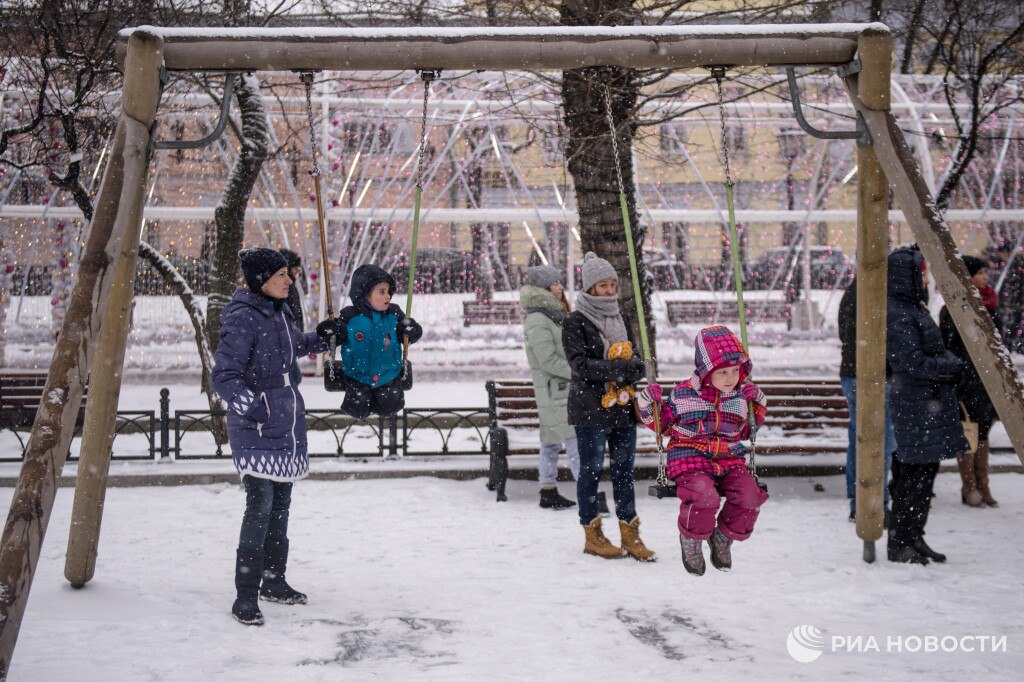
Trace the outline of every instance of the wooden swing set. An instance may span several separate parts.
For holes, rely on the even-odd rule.
[[[886,275],[889,187],[893,190],[1018,455],[1024,453],[1024,388],[963,265],[943,216],[938,212],[890,107],[891,35],[885,24],[626,27],[417,29],[192,29],[143,27],[122,31],[119,54],[123,64],[122,110],[68,310],[52,359],[43,402],[36,416],[0,546],[0,681],[7,676],[62,470],[68,454],[87,378],[91,378],[65,573],[71,585],[82,586],[93,577],[128,326],[147,175],[153,150],[162,147],[155,135],[164,72],[223,72],[357,70],[557,70],[598,67],[697,69],[748,67],[789,68],[803,65],[837,68],[857,113],[858,220],[857,383],[857,534],[864,542],[865,560],[874,560],[874,542],[882,536]],[[833,135],[812,129],[799,112],[798,90],[791,86],[798,121],[808,134]],[[651,359],[646,338],[642,338],[644,359]],[[631,252],[633,229],[626,230]],[[622,191],[623,215],[629,217]]]

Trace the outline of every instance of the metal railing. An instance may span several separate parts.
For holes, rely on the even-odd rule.
[[[356,419],[339,410],[311,409],[305,411],[309,457],[394,458],[408,456],[488,454],[490,449],[487,408],[408,408],[389,418]],[[218,444],[214,436],[214,418],[226,416],[224,412],[198,409],[171,410],[169,389],[160,390],[160,411],[118,411],[111,457],[118,460],[137,460],[214,459],[231,457],[225,444]],[[19,448],[0,448],[0,461],[19,461],[24,458],[30,426],[4,428],[0,433],[11,433],[16,440]],[[84,407],[75,430],[75,437],[80,439]],[[77,448],[73,446],[70,460],[77,460]],[[28,424],[33,413],[25,413],[29,418],[17,422]],[[144,436],[142,442],[128,436]]]

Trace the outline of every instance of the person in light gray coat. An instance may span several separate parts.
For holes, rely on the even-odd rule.
[[[556,486],[559,454],[564,444],[574,479],[579,475],[579,459],[574,428],[568,424],[567,407],[571,373],[561,341],[562,323],[569,310],[558,270],[549,266],[535,266],[527,269],[527,283],[520,292],[520,302],[527,312],[524,327],[527,357],[531,370],[540,421],[541,452],[539,465],[540,503],[541,508],[565,509],[575,506],[575,502],[561,496]]]

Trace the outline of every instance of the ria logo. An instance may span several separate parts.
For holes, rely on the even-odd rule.
[[[810,625],[800,625],[793,629],[787,637],[787,649],[792,658],[801,663],[809,663],[818,659],[823,653],[825,642],[823,633],[815,627]]]

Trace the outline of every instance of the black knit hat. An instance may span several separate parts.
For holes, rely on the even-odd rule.
[[[970,276],[972,277],[980,271],[987,268],[988,264],[982,259],[974,256],[967,255],[962,258]]]
[[[301,267],[302,265],[302,259],[297,253],[289,249],[283,248],[277,250],[286,258],[288,268]]]
[[[259,294],[263,286],[273,275],[283,268],[287,268],[288,264],[284,256],[276,250],[262,247],[239,250],[240,263],[246,285],[251,292]]]

